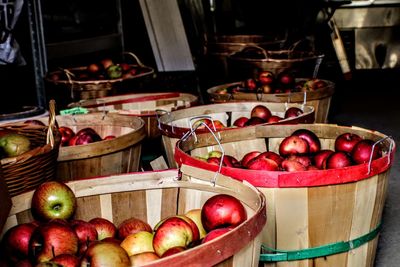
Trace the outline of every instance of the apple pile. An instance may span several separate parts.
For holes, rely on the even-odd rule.
[[[382,156],[382,150],[380,146],[376,145],[373,150],[374,141],[369,139],[365,139],[354,133],[344,133],[336,137],[334,145],[334,150],[328,149],[321,149],[321,142],[317,135],[312,131],[305,129],[298,129],[281,141],[278,153],[271,151],[262,152],[260,151],[252,151],[247,153],[239,160],[230,155],[224,155],[221,164],[222,153],[219,151],[211,151],[205,156],[197,158],[211,164],[220,165],[227,167],[241,168],[255,170],[280,171],[298,171],[315,170],[338,169],[369,162],[370,158],[373,160]]]
[[[303,92],[310,92],[318,90],[327,86],[327,82],[321,79],[313,78],[302,80],[296,81],[294,75],[288,72],[281,72],[276,76],[270,71],[265,70],[260,72],[257,78],[249,78],[242,82],[238,85],[229,86],[224,88],[220,88],[214,93],[221,94],[231,94],[240,92],[247,93],[260,93],[267,94],[280,93]]]
[[[250,116],[248,117],[243,116],[236,119],[233,123],[231,127],[241,127],[252,126],[260,124],[271,123],[275,123],[280,121],[284,119],[297,117],[304,113],[302,109],[295,107],[291,107],[286,110],[283,118],[277,115],[273,115],[271,111],[265,106],[260,104],[252,108],[250,112]],[[211,129],[217,129],[215,130],[221,129],[229,127],[225,125],[219,120],[212,120],[207,118],[203,118],[196,121],[193,125],[194,128],[205,128],[205,126],[199,124],[203,123]]]
[[[127,79],[132,78],[139,74],[145,73],[147,71],[142,67],[136,65],[132,65],[124,62],[116,63],[110,58],[106,58],[98,62],[89,64],[85,68],[75,69],[69,70],[69,73],[72,73],[72,79],[78,81],[102,80],[115,79]],[[67,75],[63,72],[52,72],[49,78],[53,81],[64,80],[68,79]]]
[[[1,241],[0,266],[45,266],[59,266],[56,264],[67,267],[86,266],[140,266],[149,262],[172,255],[210,241],[223,234],[230,231],[247,219],[247,213],[242,203],[236,198],[230,195],[222,194],[215,195],[206,201],[201,209],[192,209],[183,214],[167,217],[158,222],[153,228],[146,222],[134,217],[125,220],[118,225],[102,217],[96,217],[86,221],[73,218],[77,205],[76,198],[72,190],[63,182],[51,181],[42,184],[34,191],[31,202],[31,210],[34,221],[19,224],[7,230]]]
[[[114,135],[108,135],[103,138],[101,138],[99,134],[93,129],[89,127],[84,128],[75,133],[70,127],[64,126],[59,127],[59,129],[61,136],[61,146],[72,146],[83,145],[87,144],[104,140],[108,140],[116,138],[115,137]]]

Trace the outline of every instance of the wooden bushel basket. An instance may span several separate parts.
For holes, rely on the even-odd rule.
[[[383,156],[368,163],[337,169],[294,172],[272,171],[259,171],[225,167],[221,167],[221,173],[239,180],[247,180],[266,195],[268,206],[267,212],[268,222],[263,232],[263,244],[270,249],[263,252],[261,259],[265,258],[267,263],[282,266],[373,266],[377,245],[382,213],[385,201],[390,169],[393,159],[395,147],[393,140],[381,133],[356,127],[348,127],[325,124],[298,125],[261,126],[247,129],[237,129],[220,133],[221,137],[218,146],[216,139],[210,133],[197,135],[186,140],[181,139],[177,144],[175,157],[179,164],[194,165],[204,169],[217,170],[219,166],[209,164],[193,157],[204,154],[213,149],[224,150],[224,153],[240,158],[246,153],[253,150],[277,152],[281,141],[298,129],[309,129],[318,135],[321,141],[322,149],[333,149],[336,137],[343,133],[349,132],[381,143],[384,152]],[[310,256],[316,251],[321,252],[320,246],[325,250],[323,256]],[[349,248],[340,251],[337,247],[345,247]],[[280,251],[275,254],[270,251],[275,249]],[[303,256],[301,261],[298,255]]]
[[[72,129],[75,133],[81,129],[89,127],[96,131],[102,138],[109,135],[113,135],[117,137],[110,140],[105,140],[84,145],[72,146],[64,146],[60,148],[59,155],[57,161],[57,176],[59,180],[64,181],[74,180],[84,178],[124,173],[138,171],[140,163],[141,147],[141,141],[146,137],[144,126],[144,122],[140,118],[132,116],[125,116],[117,114],[108,114],[104,111],[90,114],[57,116],[56,119],[59,127],[66,126]]]
[[[191,94],[175,92],[164,92],[162,93],[147,93],[127,94],[94,99],[72,103],[68,106],[73,107],[80,107],[87,108],[90,112],[97,111],[107,111],[113,113],[136,116],[142,118],[145,122],[146,131],[148,139],[159,137],[161,134],[158,128],[158,124],[156,116],[156,110],[159,109],[170,111],[185,108],[198,104],[198,97]]]
[[[174,157],[174,152],[176,143],[183,135],[191,130],[193,124],[199,119],[208,117],[212,119],[220,121],[229,128],[217,129],[217,131],[235,129],[230,127],[233,125],[234,121],[240,117],[244,116],[249,118],[252,109],[256,106],[262,104],[268,108],[272,114],[284,118],[284,115],[287,108],[294,107],[301,108],[304,113],[297,117],[288,118],[277,122],[266,124],[284,124],[307,123],[314,123],[314,108],[311,106],[306,106],[298,104],[269,103],[251,102],[237,102],[235,103],[223,103],[197,106],[171,112],[159,111],[162,115],[159,116],[159,127],[162,133],[162,140],[168,163],[170,167],[177,167]],[[196,130],[197,133],[208,132],[205,128]],[[250,128],[254,126],[246,126]]]
[[[260,253],[260,234],[266,222],[265,212],[266,208],[265,198],[258,190],[247,183],[236,181],[219,174],[215,177],[215,173],[183,165],[181,174],[176,170],[171,170],[156,172],[132,173],[123,175],[94,178],[66,183],[73,191],[77,198],[77,209],[74,216],[75,219],[89,220],[95,217],[102,217],[110,220],[116,225],[129,218],[135,217],[148,222],[153,228],[157,222],[166,217],[178,214],[182,214],[188,210],[201,207],[209,197],[221,193],[233,195],[244,204],[248,216],[247,220],[229,232],[207,243],[192,248],[171,256],[146,264],[146,266],[167,266],[171,267],[190,266],[232,266],[236,267],[251,266],[257,267]],[[12,200],[14,204],[3,232],[15,225],[33,220],[30,207],[33,191],[16,196]],[[210,182],[215,178],[215,185]]]
[[[2,170],[4,179],[7,185],[10,197],[35,188],[45,181],[56,179],[56,167],[61,137],[60,133],[56,130],[54,122],[55,115],[54,110],[54,105],[50,101],[50,118],[42,120],[49,122],[49,126],[44,126],[28,124],[22,122],[8,123],[0,125],[0,129],[5,130],[10,130],[28,137],[30,141],[32,149],[18,156],[1,159]]]
[[[303,103],[306,99],[306,105],[314,106],[315,112],[315,123],[326,123],[327,121],[332,96],[334,93],[335,85],[332,81],[324,80],[328,85],[315,91],[311,91],[306,93],[300,92],[272,94],[260,94],[239,92],[232,94],[218,94],[219,89],[241,84],[238,82],[224,84],[212,87],[207,90],[211,102],[216,103],[228,102],[245,101],[257,101],[279,103]],[[303,79],[295,79],[298,81],[305,80]]]

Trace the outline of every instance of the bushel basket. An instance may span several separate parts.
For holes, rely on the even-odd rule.
[[[266,106],[271,112],[271,114],[283,118],[281,121],[266,123],[264,124],[283,124],[310,123],[314,123],[314,108],[311,106],[296,104],[272,103],[248,102],[222,103],[206,105],[201,105],[184,109],[169,112],[162,110],[157,111],[161,114],[158,119],[160,131],[162,132],[162,140],[164,148],[168,161],[169,167],[177,167],[174,158],[174,153],[176,142],[192,129],[197,122],[203,119],[219,120],[225,127],[215,129],[219,131],[235,129],[234,122],[241,117],[250,118],[251,110],[258,105]],[[304,112],[300,115],[295,117],[284,118],[286,110],[292,107],[300,108]],[[204,127],[195,129],[197,133],[209,131]],[[247,127],[255,127],[253,126],[244,126]]]
[[[229,131],[220,132],[220,139],[213,133],[189,135],[177,142],[175,157],[178,164],[186,164],[213,171],[217,171],[241,181],[246,180],[263,192],[269,205],[267,211],[268,223],[263,231],[263,252],[260,259],[267,264],[276,264],[280,266],[373,266],[377,246],[382,214],[386,196],[390,169],[393,161],[395,147],[393,139],[381,133],[357,127],[348,127],[329,124],[300,124],[296,125],[266,125]],[[382,146],[383,156],[366,163],[338,169],[312,170],[287,172],[283,171],[253,170],[212,165],[195,157],[203,156],[212,150],[221,150],[226,154],[240,159],[247,153],[253,150],[278,152],[281,141],[298,129],[307,129],[313,131],[321,140],[321,149],[334,149],[335,138],[342,133],[352,133],[366,139],[370,139]]]
[[[207,89],[207,93],[212,103],[252,101],[256,101],[278,103],[304,103],[307,105],[313,106],[315,110],[315,122],[320,123],[327,123],[331,100],[335,90],[335,84],[327,80],[323,80],[326,82],[327,86],[318,89],[314,91],[304,92],[280,93],[273,93],[269,94],[240,92],[222,94],[217,92],[222,89],[234,86],[240,85],[242,82],[236,82],[218,85]],[[298,78],[296,81],[307,80],[304,78]]]
[[[265,198],[257,189],[246,183],[239,182],[222,175],[215,176],[215,173],[187,166],[183,166],[180,173],[177,169],[167,171],[134,173],[81,180],[67,183],[77,198],[77,209],[73,218],[87,221],[96,217],[103,217],[118,225],[125,220],[134,217],[148,222],[153,229],[155,224],[166,217],[184,213],[192,209],[200,209],[207,199],[218,194],[229,194],[241,201],[247,212],[247,220],[228,232],[210,241],[170,256],[146,264],[146,266],[167,266],[171,267],[192,266],[257,267],[260,253],[260,233],[266,222],[265,211],[266,207]],[[15,225],[32,221],[33,217],[30,210],[33,191],[12,198],[14,204],[7,221],[4,231]],[[211,182],[216,177],[215,184]]]
[[[10,130],[14,132],[25,136],[29,138],[32,149],[18,156],[1,159],[3,175],[5,181],[10,195],[14,196],[21,193],[35,188],[43,182],[56,179],[56,168],[57,160],[61,138],[60,134],[54,126],[54,112],[50,112],[50,122],[49,126],[34,125],[21,122],[17,123],[9,123],[0,125],[0,130]]]
[[[64,126],[71,128],[76,133],[80,130],[86,128],[90,128],[97,132],[101,138],[112,135],[116,138],[81,145],[69,146],[61,146],[57,162],[57,175],[59,180],[66,181],[84,178],[116,174],[131,172],[139,170],[142,140],[146,137],[143,119],[133,116],[127,116],[116,114],[110,114],[106,112],[96,112],[91,114],[71,115],[57,116],[56,120],[59,127]]]

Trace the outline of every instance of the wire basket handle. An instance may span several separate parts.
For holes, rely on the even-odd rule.
[[[135,54],[131,52],[123,52],[123,54],[125,54],[129,55],[134,58],[137,64],[141,67],[145,67],[145,66]]]
[[[55,101],[53,98],[49,103],[49,117],[48,128],[47,132],[46,143],[51,145],[52,149],[54,146],[54,135],[53,131],[58,127],[56,120],[55,105]]]

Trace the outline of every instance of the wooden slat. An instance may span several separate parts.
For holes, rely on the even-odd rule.
[[[284,250],[292,250],[303,249],[309,247],[309,235],[308,230],[309,226],[308,201],[308,189],[304,188],[288,189],[284,188],[276,192],[276,201],[275,205],[276,211],[276,218],[277,248]],[[309,266],[308,261],[296,261],[292,262],[286,262],[278,263],[277,266]]]
[[[118,225],[128,218],[134,217],[142,220],[147,221],[146,213],[147,214],[146,194],[145,190],[136,190],[136,191],[117,193],[119,194],[113,194],[112,199],[112,207],[113,220],[116,225]]]
[[[313,187],[309,188],[308,192],[309,226],[310,247],[315,247],[337,242],[349,240],[351,226],[352,224],[354,204],[356,186],[355,182],[350,184],[335,185],[322,187]],[[346,266],[347,253],[333,255],[325,258],[318,258],[314,260],[315,266]]]
[[[352,225],[350,235],[350,239],[354,239],[366,234],[371,231],[371,222],[376,199],[376,192],[378,176],[375,176],[368,179],[358,182],[356,188],[356,194]],[[366,266],[367,262],[368,244],[364,245],[351,251],[348,255],[348,266]]]

